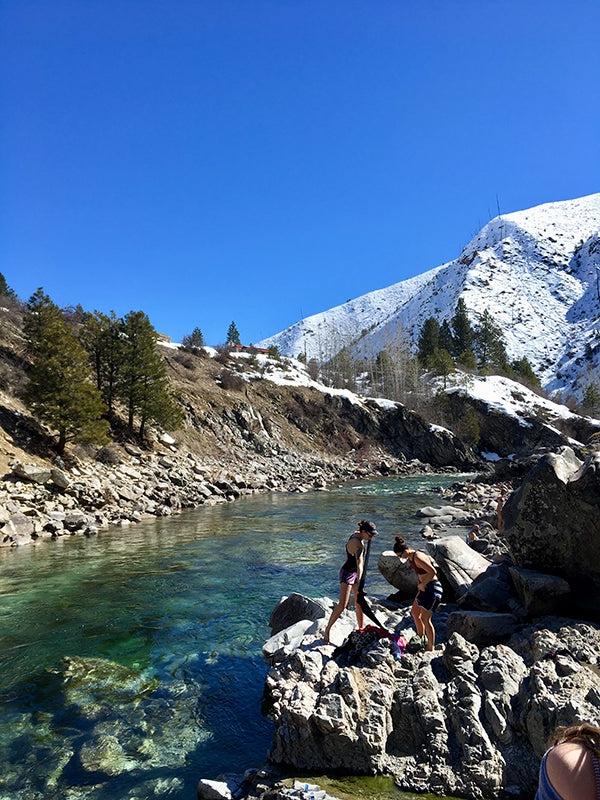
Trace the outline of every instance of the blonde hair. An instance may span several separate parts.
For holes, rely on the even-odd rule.
[[[600,727],[595,726],[587,723],[582,724],[558,728],[555,733],[553,741],[554,746],[565,742],[575,742],[580,744],[600,759]]]

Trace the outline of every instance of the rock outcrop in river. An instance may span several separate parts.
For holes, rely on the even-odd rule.
[[[337,653],[320,638],[324,620],[311,621],[304,634],[271,654],[265,697],[276,728],[269,760],[275,764],[305,771],[344,771],[350,774],[384,772],[394,774],[400,788],[481,799],[498,797],[502,791],[533,794],[540,757],[555,726],[585,720],[600,725],[600,627],[549,617],[523,627],[505,643],[479,648],[456,633],[435,653],[405,654],[399,661],[394,658],[388,640],[366,636],[350,653]],[[408,629],[406,613],[381,610],[389,628]],[[436,620],[442,629],[444,619]]]

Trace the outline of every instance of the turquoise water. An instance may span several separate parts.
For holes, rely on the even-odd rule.
[[[256,496],[172,518],[148,521],[129,529],[104,532],[94,539],[72,538],[0,554],[0,798],[47,799],[194,798],[196,780],[263,764],[271,736],[271,723],[259,714],[265,665],[260,654],[270,612],[281,596],[296,591],[312,595],[335,594],[345,538],[359,518],[373,519],[382,533],[373,546],[370,592],[388,594],[389,588],[376,571],[377,552],[388,548],[397,532],[415,536],[420,526],[415,509],[440,499],[429,493],[432,486],[452,483],[454,475],[356,483],[325,493]]]

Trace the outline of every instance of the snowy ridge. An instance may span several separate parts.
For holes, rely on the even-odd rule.
[[[371,356],[390,345],[402,330],[414,343],[425,317],[434,316],[441,321],[452,315],[460,296],[464,299],[472,321],[476,322],[487,307],[504,331],[509,358],[527,356],[547,389],[574,392],[580,396],[590,380],[600,378],[600,193],[572,200],[550,203],[494,218],[467,244],[458,258],[413,278],[364,296],[301,321],[264,341],[261,345],[277,345],[282,353],[290,355],[306,352],[309,357],[328,358],[347,345],[356,356]]]
[[[469,397],[482,402],[491,409],[518,420],[521,425],[528,427],[527,418],[535,417],[549,422],[562,420],[569,421],[581,420],[581,416],[574,413],[566,406],[544,398],[519,383],[501,376],[467,376],[463,373],[456,373],[447,379],[448,385],[444,392],[448,394],[457,394]],[[600,420],[584,417],[591,426],[600,429]],[[437,385],[441,387],[441,381],[437,380]]]

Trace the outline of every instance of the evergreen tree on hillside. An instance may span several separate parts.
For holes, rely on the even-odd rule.
[[[451,329],[450,324],[447,320],[444,320],[440,328],[439,339],[439,347],[445,350],[450,354],[454,354],[455,350],[455,340]]]
[[[539,378],[534,371],[527,357],[526,357],[512,361],[511,367],[514,372],[517,379],[534,388],[539,389],[541,388],[541,383]]]
[[[200,348],[204,346],[204,339],[203,334],[200,328],[196,326],[191,333],[183,337],[182,342],[183,347],[188,348]]]
[[[434,317],[429,317],[424,322],[419,335],[418,342],[418,358],[423,366],[427,366],[429,360],[439,348],[440,328],[439,324]]]
[[[442,348],[438,348],[428,360],[429,366],[434,374],[442,376],[444,380],[444,390],[447,386],[447,377],[455,370],[454,360],[448,351]]]
[[[157,350],[157,335],[147,315],[140,311],[127,313],[121,324],[123,338],[124,354],[119,389],[120,396],[126,404],[129,430],[133,432],[136,417],[139,423],[138,434],[143,439],[148,422],[153,422],[163,427],[174,429],[181,423],[181,413],[171,393],[164,360]]]
[[[121,322],[113,311],[108,315],[97,311],[85,315],[80,331],[80,338],[90,357],[97,387],[100,391],[108,410],[109,415],[112,415],[124,359],[124,345]]]
[[[0,297],[8,297],[15,298],[16,295],[13,289],[9,287],[4,275],[0,272]]]
[[[107,441],[107,422],[101,418],[105,410],[98,390],[88,378],[89,369],[87,354],[60,310],[42,290],[38,289],[28,303],[24,326],[28,354],[32,362],[28,383],[25,390],[25,402],[38,420],[58,432],[58,453],[63,454],[67,441],[86,443]]]
[[[228,329],[226,343],[226,345],[230,346],[235,345],[241,345],[240,333],[239,332],[235,322],[232,321]]]
[[[600,387],[594,383],[590,383],[586,389],[582,403],[582,410],[587,414],[593,416],[600,415]]]
[[[474,338],[474,331],[469,319],[465,302],[461,296],[457,303],[456,309],[451,321],[451,327],[453,334],[453,347],[452,354],[458,357],[462,354],[473,350]]]
[[[489,311],[486,309],[481,318],[480,324],[477,330],[475,340],[475,351],[478,358],[478,364],[481,369],[486,370],[497,369],[504,372],[508,367],[506,351],[502,331],[499,326],[495,323]]]
[[[469,349],[460,353],[457,358],[457,364],[467,371],[473,371],[477,369],[477,359],[475,354],[472,349]]]

